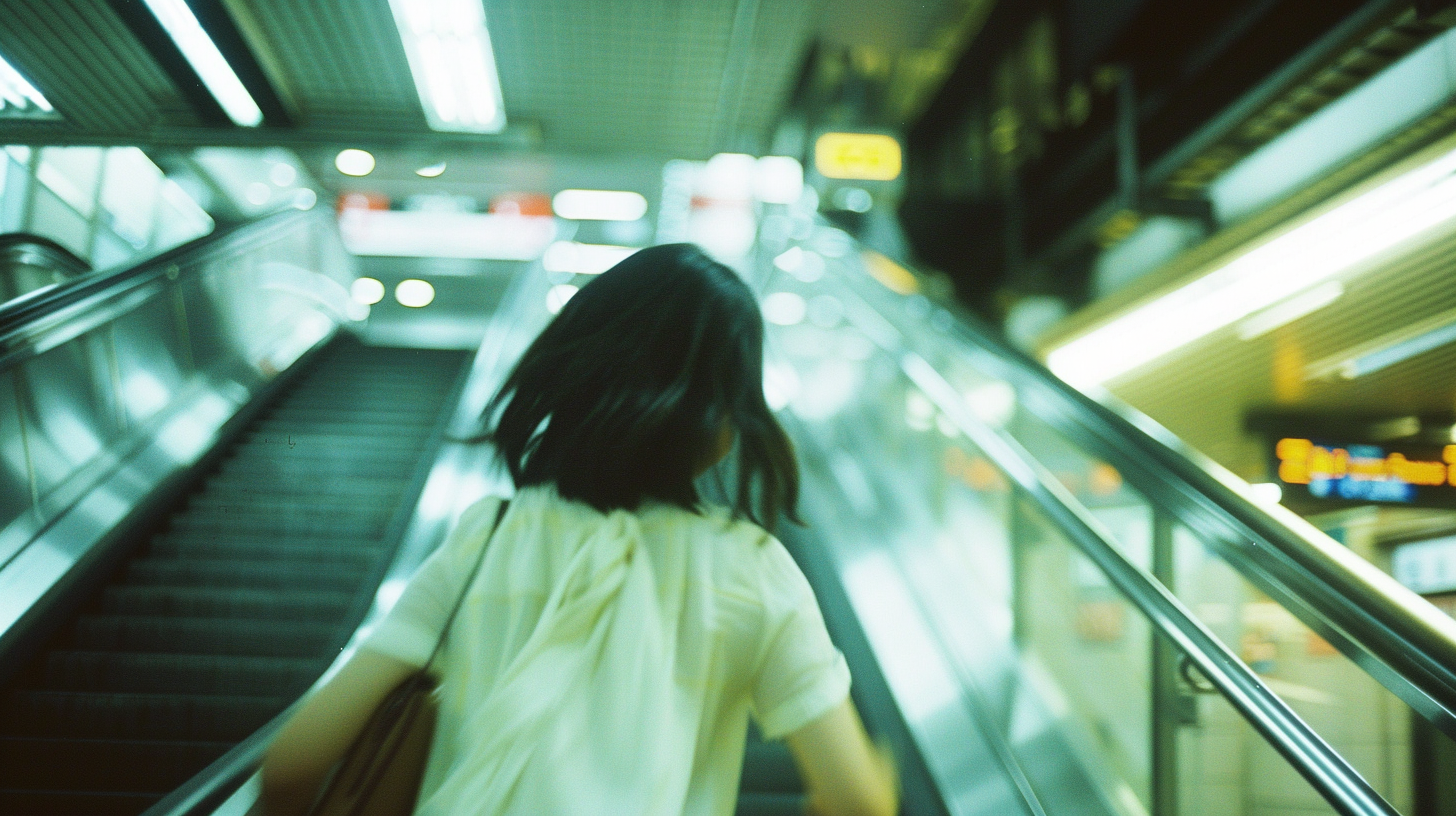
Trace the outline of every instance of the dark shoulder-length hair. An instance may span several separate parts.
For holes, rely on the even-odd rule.
[[[518,488],[551,483],[563,497],[584,502],[604,512],[619,508],[634,510],[649,498],[697,511],[701,501],[694,481],[721,445],[726,429],[736,437],[734,513],[770,528],[781,513],[795,519],[799,475],[791,444],[766,404],[762,384],[763,321],[754,295],[736,273],[689,243],[644,248],[591,281],[573,296],[531,345],[484,411],[485,439],[492,442]]]

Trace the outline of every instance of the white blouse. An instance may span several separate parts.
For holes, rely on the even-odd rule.
[[[750,711],[769,740],[794,731],[845,700],[851,683],[845,660],[830,641],[810,586],[781,543],[750,522],[733,520],[722,509],[705,509],[701,515],[658,502],[605,515],[582,503],[563,499],[550,487],[531,487],[513,499],[437,660],[442,680],[439,721],[416,813],[443,816],[514,814],[732,814]],[[494,497],[471,506],[448,541],[423,564],[395,606],[367,637],[362,647],[423,666],[488,536],[499,505]]]

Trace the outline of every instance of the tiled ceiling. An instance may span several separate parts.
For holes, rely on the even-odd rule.
[[[865,5],[855,0],[484,0],[510,126],[503,138],[433,134],[427,129],[387,0],[193,0],[224,6],[295,121],[293,128],[256,131],[233,128],[201,128],[166,70],[123,23],[109,0],[0,0],[0,52],[32,79],[65,118],[59,124],[0,122],[0,142],[128,142],[160,144],[329,143],[341,139],[399,146],[525,146],[549,153],[622,154],[701,158],[722,150],[761,151],[783,110],[811,44],[828,33],[842,40],[844,17]],[[878,40],[901,20],[907,31],[890,39],[910,43],[921,36],[927,8],[947,10],[959,0],[885,0],[872,28]]]

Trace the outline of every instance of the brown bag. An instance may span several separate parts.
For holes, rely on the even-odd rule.
[[[433,652],[423,668],[407,677],[384,698],[341,759],[309,812],[310,816],[408,816],[414,810],[431,744],[437,715],[436,682],[429,671],[441,651],[450,627],[483,560],[486,549],[510,502],[502,500],[489,538],[482,548],[471,574],[445,623]]]

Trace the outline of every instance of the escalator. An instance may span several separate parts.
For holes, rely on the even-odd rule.
[[[27,233],[0,233],[0,303],[4,303],[33,291],[60,284],[93,271],[88,263],[57,242],[44,237]]]
[[[1295,516],[1253,500],[1246,486],[1129,409],[1078,394],[970,319],[923,296],[918,277],[806,214],[759,244],[743,272],[775,309],[766,333],[765,392],[793,438],[803,469],[802,525],[777,531],[812,582],[834,639],[851,663],[855,700],[868,725],[899,757],[904,813],[1126,816],[1440,813],[1411,790],[1408,725],[1444,746],[1456,738],[1456,624]],[[445,427],[448,389],[464,358],[368,348],[335,333],[351,316],[331,226],[300,220],[292,237],[274,226],[219,241],[194,256],[160,259],[128,281],[68,283],[65,328],[33,329],[46,303],[24,302],[13,318],[33,328],[12,334],[0,308],[0,402],[30,422],[31,462],[66,456],[63,434],[44,421],[45,384],[99,358],[98,388],[120,386],[94,413],[120,415],[109,444],[142,464],[158,444],[165,462],[208,462],[177,516],[156,515],[112,584],[50,593],[78,598],[80,618],[53,626],[7,687],[1,767],[7,789],[57,789],[62,766],[129,784],[124,813],[154,801],[148,816],[241,816],[257,797],[254,771],[277,713],[339,656],[361,615],[368,625],[474,497],[509,488],[487,475],[488,451],[433,438],[464,435],[512,361],[547,320],[548,276],[524,273],[510,285]],[[107,512],[108,476],[82,463],[65,479],[33,467],[23,508],[0,495],[0,589],[18,568],[37,569],[52,531]],[[739,814],[801,813],[804,793],[783,745],[750,740],[742,780]],[[36,630],[49,595],[27,602],[39,612],[11,613],[0,590],[0,655],[24,651],[10,634]],[[95,752],[157,745],[178,738],[135,773]],[[119,342],[170,320],[173,336],[152,342],[150,359]],[[247,620],[230,646],[186,620]],[[327,404],[344,393],[357,415],[349,423],[326,419]],[[182,493],[159,471],[146,495]],[[303,256],[334,258],[311,271],[289,265]],[[206,456],[224,436],[241,440],[227,455]],[[121,657],[112,646],[137,643],[145,657]],[[134,408],[161,385],[172,397]],[[211,656],[183,656],[200,639]],[[299,624],[328,614],[337,627]],[[186,768],[161,754],[192,754]]]
[[[1418,749],[1456,753],[1456,623],[1366,560],[1282,507],[1260,500],[1240,481],[1127,406],[1078,393],[955,307],[928,298],[921,277],[804,213],[760,243],[749,266],[768,316],[765,391],[793,437],[802,467],[804,526],[780,531],[818,592],[832,634],[850,661],[860,709],[901,758],[906,813],[1122,816],[1449,813],[1456,803],[1434,797]]]
[[[250,425],[220,463],[75,615],[0,697],[0,813],[140,813],[284,710],[335,658],[365,610],[417,493],[422,462],[429,456],[465,356],[462,352],[372,348],[342,336],[320,352],[308,371]]]

